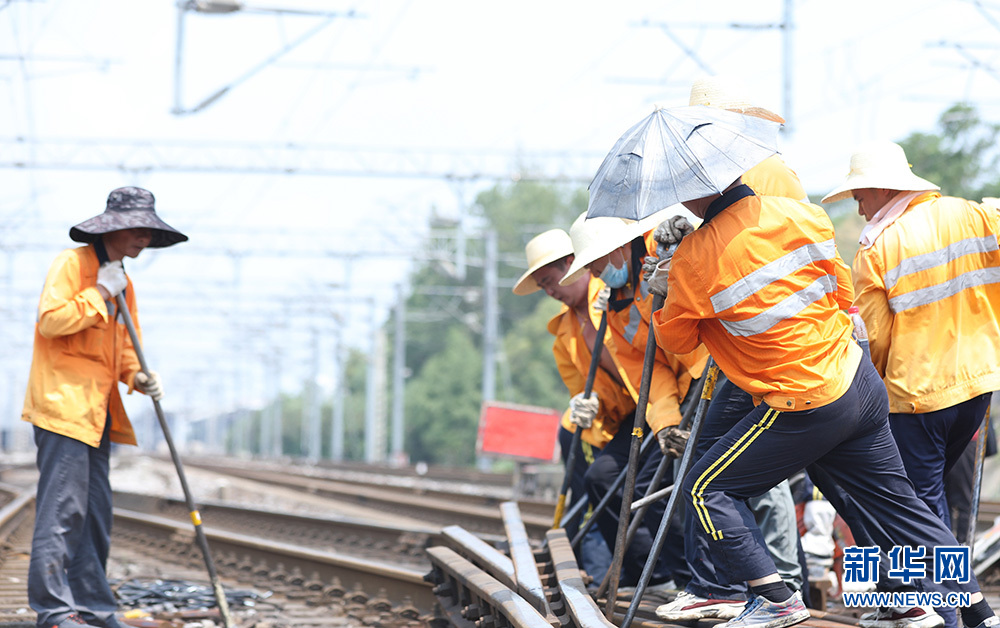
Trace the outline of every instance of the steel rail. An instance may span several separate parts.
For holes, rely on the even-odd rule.
[[[271,569],[299,570],[305,574],[313,574],[323,582],[330,583],[337,579],[347,587],[357,586],[366,591],[385,589],[387,598],[396,603],[408,601],[425,614],[432,611],[435,601],[431,588],[424,578],[426,570],[408,569],[393,565],[358,559],[344,554],[281,542],[266,538],[234,533],[205,527],[204,532],[219,555],[239,556],[244,564],[266,565]],[[179,544],[183,548],[190,547],[193,534],[189,526],[167,518],[118,508],[114,508],[114,526],[117,535],[141,535],[159,539],[166,544],[164,554],[172,554],[171,548]],[[220,560],[220,568],[235,569],[233,565],[223,565]]]

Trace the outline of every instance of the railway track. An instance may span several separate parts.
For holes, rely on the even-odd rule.
[[[503,523],[498,510],[499,505],[510,498],[508,486],[506,498],[499,497],[496,490],[486,494],[431,486],[410,484],[393,486],[381,478],[376,485],[374,478],[335,478],[311,473],[307,475],[288,470],[285,466],[255,463],[252,467],[199,460],[188,463],[193,467],[235,477],[286,488],[343,502],[348,502],[441,526],[457,524],[475,533],[498,535],[504,532]],[[517,501],[524,511],[523,520],[530,536],[540,539],[551,526],[555,503],[547,500],[522,499]]]

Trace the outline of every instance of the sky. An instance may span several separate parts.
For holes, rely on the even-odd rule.
[[[706,74],[738,75],[747,87],[749,100],[786,116],[781,151],[815,201],[843,180],[853,146],[870,139],[901,139],[913,132],[933,132],[939,115],[956,101],[969,101],[987,121],[1000,122],[1000,2],[960,0],[823,1],[815,0],[597,2],[590,0],[534,2],[266,0],[223,15],[181,10],[168,0],[0,0],[0,281],[6,281],[0,367],[0,425],[12,425],[19,414],[29,364],[34,307],[49,262],[69,241],[67,228],[101,212],[110,189],[136,184],[154,191],[159,216],[191,237],[190,242],[128,260],[126,267],[136,286],[147,359],[164,378],[167,407],[192,417],[260,404],[278,388],[295,392],[314,371],[326,392],[337,378],[334,357],[338,345],[371,350],[374,330],[384,323],[435,216],[459,222],[478,192],[523,173],[565,177],[585,185],[619,135],[658,106],[686,105],[691,82]],[[129,408],[148,408],[144,400],[129,399]]]

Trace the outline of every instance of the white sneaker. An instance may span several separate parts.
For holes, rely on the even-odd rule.
[[[922,607],[882,607],[864,614],[859,618],[858,623],[862,628],[940,628],[944,626],[944,619],[935,612],[933,608],[928,606]]]
[[[736,600],[706,599],[682,590],[672,602],[660,606],[655,610],[657,617],[666,621],[681,621],[711,618],[729,619],[737,617],[745,606],[745,602]]]
[[[811,617],[810,611],[803,604],[800,593],[796,591],[786,601],[779,603],[774,603],[762,597],[757,596],[747,603],[743,612],[737,617],[717,627],[718,628],[781,628],[803,622]]]

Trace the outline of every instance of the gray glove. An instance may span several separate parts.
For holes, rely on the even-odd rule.
[[[647,281],[649,289],[653,294],[666,298],[668,291],[668,279],[672,258],[672,256],[656,261],[655,268]]]
[[[97,278],[97,285],[103,287],[109,295],[109,299],[113,299],[127,287],[127,279],[120,260],[106,262],[99,267]]]
[[[159,376],[156,372],[152,371],[148,375],[142,371],[138,371],[134,378],[134,384],[135,388],[149,396],[153,399],[158,401],[162,399],[163,395],[163,387]]]
[[[590,397],[585,400],[581,392],[570,399],[570,422],[584,429],[590,428],[599,411],[599,400],[596,392],[591,392]]]
[[[683,454],[690,436],[690,431],[681,429],[675,426],[665,428],[656,433],[658,443],[661,450],[664,455],[671,455],[676,458],[681,458]]]
[[[661,223],[655,230],[653,236],[657,242],[665,247],[673,246],[679,243],[683,237],[693,232],[694,227],[685,216],[677,215],[669,218]]]

